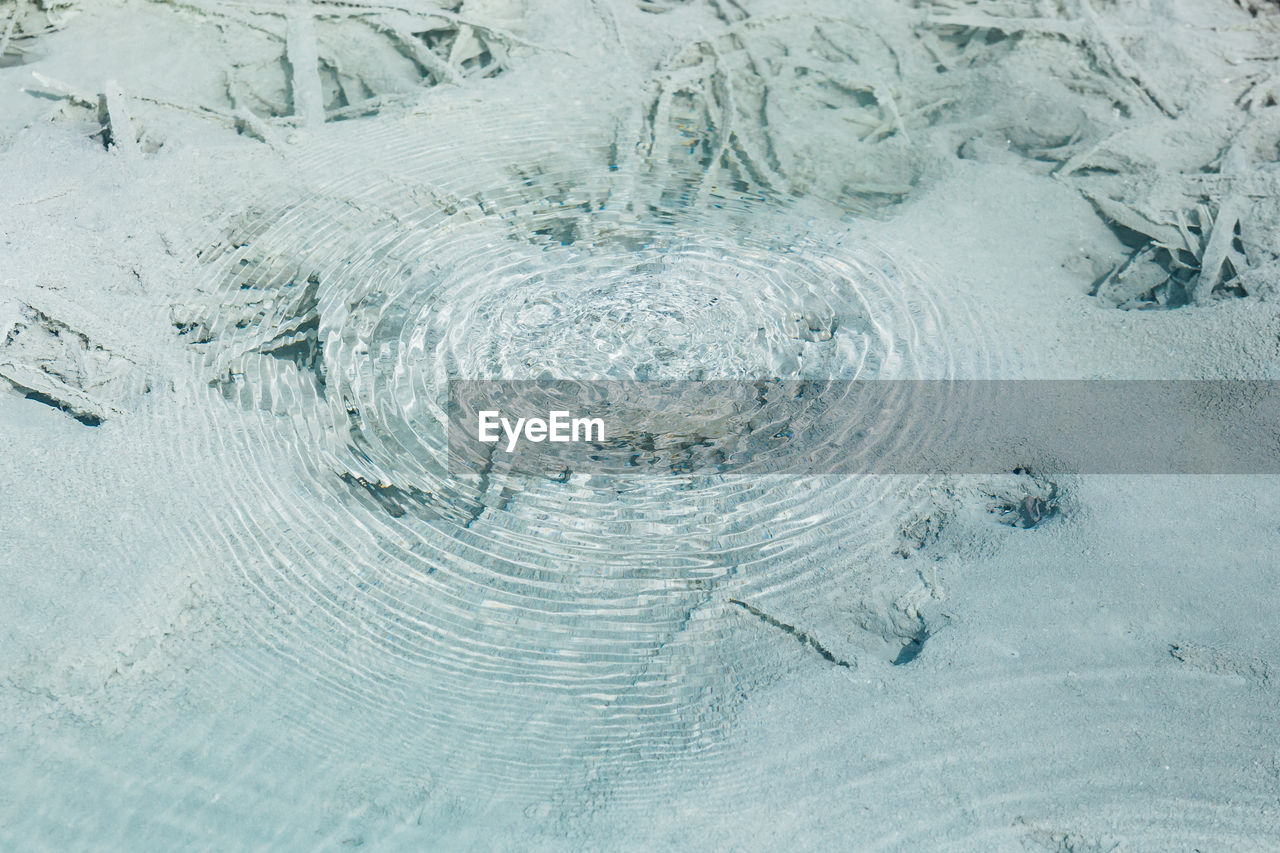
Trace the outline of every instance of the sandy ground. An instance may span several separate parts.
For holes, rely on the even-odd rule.
[[[532,222],[607,247],[608,233],[676,198],[694,212],[735,193],[768,197],[787,214],[749,213],[778,239],[876,244],[910,271],[938,331],[921,370],[988,378],[1280,378],[1280,105],[1280,10],[1266,0],[1082,0],[831,3],[467,1],[450,5],[8,2],[0,6],[0,435],[0,572],[0,840],[9,849],[664,849],[1259,850],[1280,848],[1279,489],[1271,476],[1062,476],[1052,518],[1025,530],[999,509],[1043,486],[1026,477],[933,479],[864,521],[824,521],[793,571],[687,600],[679,631],[636,634],[652,660],[636,671],[591,659],[553,671],[555,636],[602,629],[566,602],[446,625],[521,651],[457,656],[429,618],[432,595],[463,594],[421,568],[463,542],[403,512],[412,482],[334,465],[333,425],[361,406],[361,305],[401,232],[430,235],[436,271],[460,256],[499,268],[511,234],[545,251]],[[325,415],[304,362],[270,356],[271,347],[322,342],[331,392],[344,365],[353,398]],[[510,507],[510,526],[552,537],[555,519],[531,497]],[[635,683],[635,709],[582,683]],[[735,588],[777,625],[731,606]],[[891,663],[913,637],[923,643],[907,665]]]

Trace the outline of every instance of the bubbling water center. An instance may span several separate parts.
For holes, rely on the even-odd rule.
[[[708,205],[675,199],[668,210],[631,202],[623,176],[574,164],[553,172],[555,151],[532,145],[490,151],[480,139],[465,158],[406,139],[379,139],[380,161],[308,198],[286,198],[237,218],[211,257],[207,284],[218,310],[201,318],[204,342],[193,349],[206,388],[258,424],[251,432],[263,448],[222,451],[256,492],[233,498],[259,508],[217,534],[249,543],[236,570],[280,612],[321,612],[328,618],[259,626],[289,648],[308,644],[364,698],[400,720],[459,739],[494,763],[493,773],[537,784],[525,764],[553,771],[576,748],[606,764],[691,754],[715,746],[755,655],[734,602],[801,582],[831,559],[851,568],[859,549],[879,546],[892,519],[913,500],[914,480],[743,482],[703,475],[532,478],[492,465],[464,472],[448,470],[446,430],[449,382],[458,379],[638,380],[900,378],[979,373],[988,357],[963,302],[942,300],[933,284],[844,225],[818,226],[777,200],[733,192]],[[255,475],[255,452],[295,459],[291,483]],[[538,179],[486,183],[482,174],[503,175],[517,157]],[[419,760],[439,759],[431,739],[418,740]],[[221,442],[205,424],[189,424],[193,434]]]

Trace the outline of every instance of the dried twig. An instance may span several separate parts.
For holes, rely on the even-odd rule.
[[[264,121],[248,109],[242,107],[235,112],[237,131],[258,139],[278,151],[283,151],[284,147],[279,138],[269,124]]]
[[[1217,216],[1213,222],[1212,230],[1200,260],[1200,272],[1191,287],[1191,299],[1197,304],[1203,304],[1208,301],[1214,289],[1221,281],[1224,264],[1228,261],[1235,235],[1235,229],[1240,220],[1241,208],[1241,199],[1234,195],[1228,197],[1219,207]]]
[[[1055,177],[1062,178],[1069,177],[1079,170],[1089,165],[1092,157],[1112,143],[1118,140],[1134,129],[1130,127],[1124,127],[1115,133],[1105,137],[1083,150],[1071,156],[1053,173]]]
[[[1248,87],[1237,100],[1237,104],[1243,107],[1251,114],[1256,114],[1259,110],[1268,106],[1275,106],[1280,100],[1280,71],[1269,71],[1256,74],[1248,79]]]
[[[457,68],[448,61],[440,57],[415,35],[402,29],[393,22],[383,17],[365,20],[368,25],[392,39],[405,55],[433,76],[439,82],[458,83],[462,80]]]
[[[418,93],[385,95],[365,100],[326,112],[327,121],[341,120],[378,113],[387,107],[408,105],[419,97]]]
[[[3,35],[0,35],[0,61],[8,49],[10,42],[12,38],[17,24],[26,12],[27,0],[16,0],[15,8],[7,24]]]
[[[24,87],[24,91],[41,95],[65,99],[76,105],[97,110],[99,103],[99,98],[95,95],[84,91],[33,70],[32,77],[41,85],[34,87],[30,86]]]
[[[324,123],[323,89],[319,75],[319,61],[313,22],[307,0],[294,0],[287,16],[286,39],[286,54],[291,70],[293,110],[305,127],[316,127]]]
[[[1009,35],[1025,33],[1055,35],[1074,41],[1079,41],[1085,38],[1083,21],[1042,18],[999,17],[982,13],[952,14],[928,15],[925,19],[926,24],[937,27],[952,27],[977,30],[990,30]]]
[[[532,42],[506,30],[490,26],[466,16],[436,8],[427,9],[393,2],[379,3],[360,0],[316,0],[316,7],[326,7],[315,11],[319,15],[365,15],[388,11],[405,12],[426,20],[441,19],[457,26],[465,25],[493,39],[538,50],[567,54],[568,51]]]
[[[1118,73],[1131,81],[1161,110],[1171,117],[1176,117],[1179,111],[1177,106],[1138,64],[1098,16],[1089,0],[1074,0],[1080,13],[1076,19],[1060,19],[1037,17],[1000,17],[983,14],[951,14],[929,15],[924,19],[927,25],[993,30],[1007,34],[1028,33],[1046,35],[1055,35],[1084,46],[1100,61],[1110,64]]]
[[[74,105],[94,110],[98,110],[102,101],[100,96],[77,88],[71,85],[37,72],[32,72],[32,76],[40,85],[23,87],[23,91],[47,97],[63,99]],[[234,127],[239,119],[237,115],[227,113],[202,105],[191,106],[151,96],[134,94],[130,97],[135,101],[148,103],[193,114],[203,118],[216,121],[229,127]],[[287,123],[289,118],[280,122]]]
[[[139,153],[137,136],[124,94],[118,83],[113,80],[105,84],[99,107],[99,116],[109,134],[109,139],[103,139],[115,150],[125,157],[136,157]]]
[[[1176,105],[1161,89],[1108,31],[1093,8],[1090,0],[1076,0],[1085,18],[1091,25],[1093,46],[1096,54],[1101,49],[1119,71],[1138,85],[1161,110],[1171,117],[1176,117],[1179,111]]]
[[[226,20],[264,34],[277,41],[284,41],[284,35],[272,27],[264,26],[260,21],[273,20],[275,15],[287,13],[288,6],[275,8],[260,6],[249,6],[247,12],[233,11],[238,4],[224,2],[220,3],[206,2],[202,0],[162,0],[177,9],[186,9],[206,17]]]

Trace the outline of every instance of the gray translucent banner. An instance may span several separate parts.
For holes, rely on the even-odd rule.
[[[1148,474],[1280,474],[1280,381],[1047,380],[737,381],[556,381],[455,381],[450,386],[448,437],[450,473],[461,477],[496,470],[539,476],[671,474],[820,476],[866,474],[995,473],[1026,467],[1041,473]]]

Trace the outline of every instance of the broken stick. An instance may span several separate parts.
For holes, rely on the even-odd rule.
[[[128,108],[126,99],[118,83],[113,80],[106,82],[99,104],[99,118],[104,128],[104,144],[126,157],[136,157],[139,152],[136,131]]]
[[[319,74],[319,61],[313,20],[308,0],[294,0],[287,15],[286,39],[286,56],[291,69],[293,111],[305,127],[311,128],[321,126],[325,121],[323,90]]]

